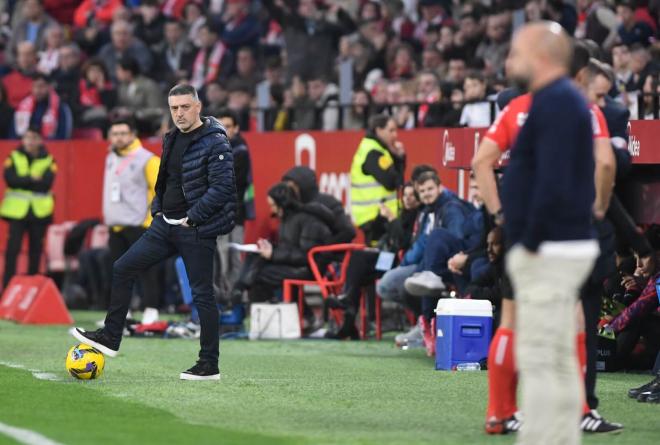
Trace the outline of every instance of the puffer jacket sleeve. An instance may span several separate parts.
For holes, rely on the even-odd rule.
[[[203,224],[213,217],[220,213],[228,219],[224,225],[223,232],[227,233],[233,229],[237,202],[232,150],[225,135],[218,133],[214,133],[209,138],[210,147],[207,160],[207,173],[208,187],[205,194],[188,210],[187,215],[190,221],[197,225]]]

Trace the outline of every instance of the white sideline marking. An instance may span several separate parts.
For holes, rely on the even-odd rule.
[[[59,381],[61,380],[57,375],[50,373],[34,369],[28,369],[28,371],[32,373],[33,377],[34,377],[40,380],[55,381]],[[24,365],[19,364],[10,362],[0,361],[0,365],[16,369],[27,369]]]
[[[31,373],[34,377],[40,380],[55,381],[59,381],[60,379],[58,376],[52,373],[36,371],[35,371]]]
[[[24,366],[20,364],[10,362],[0,361],[0,365],[16,369],[25,369],[25,366]]]
[[[5,435],[24,445],[62,445],[61,443],[52,440],[36,432],[26,429],[11,426],[0,422],[0,433]]]

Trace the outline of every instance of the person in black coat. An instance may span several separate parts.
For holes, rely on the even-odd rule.
[[[331,237],[330,225],[333,219],[332,213],[323,205],[313,202],[305,204],[298,200],[292,189],[283,183],[278,183],[268,191],[268,202],[272,216],[280,219],[279,236],[276,244],[264,239],[259,239],[257,243],[260,252],[247,256],[239,277],[232,291],[232,303],[241,302],[243,291],[250,290],[250,301],[267,301],[273,299],[275,290],[281,287],[284,279],[308,279],[312,277],[307,258],[307,254],[310,249],[317,246],[327,244]]]
[[[330,227],[332,234],[328,244],[350,243],[356,237],[356,231],[341,202],[333,196],[329,194],[319,192],[316,175],[314,171],[308,167],[302,166],[297,166],[286,172],[281,180],[293,189],[302,203],[306,203],[315,202],[321,204],[330,210],[334,216]]]

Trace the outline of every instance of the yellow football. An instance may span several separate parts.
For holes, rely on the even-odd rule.
[[[98,378],[103,373],[105,359],[103,354],[98,350],[86,344],[77,344],[68,351],[66,358],[66,369],[74,378],[87,380]]]

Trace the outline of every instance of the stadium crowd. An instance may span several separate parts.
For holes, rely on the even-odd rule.
[[[176,83],[189,82],[201,91],[206,114],[212,115],[225,106],[238,113],[243,130],[365,129],[369,116],[384,112],[394,117],[399,128],[489,125],[497,111],[493,98],[504,86],[504,63],[513,29],[521,23],[546,18],[559,22],[569,34],[588,41],[600,59],[612,64],[617,78],[610,94],[629,107],[633,118],[657,116],[657,102],[650,96],[639,99],[641,93],[657,93],[659,64],[656,40],[660,7],[657,1],[537,0],[462,1],[442,0],[334,0],[225,0],[195,1],[173,0],[21,0],[0,2],[2,58],[0,64],[2,78],[0,138],[20,137],[30,123],[39,125],[47,139],[64,139],[77,135],[104,134],[111,119],[135,115],[140,135],[160,135],[171,126],[163,96]],[[339,70],[345,64],[353,73],[340,86]],[[257,110],[264,110],[258,127]]]

